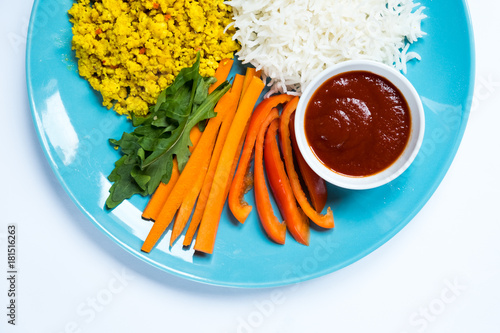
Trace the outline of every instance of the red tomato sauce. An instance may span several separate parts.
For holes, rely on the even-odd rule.
[[[402,153],[408,143],[411,127],[411,118],[408,105],[402,93],[388,80],[374,73],[363,71],[353,71],[334,76],[322,84],[314,93],[306,108],[304,122],[306,138],[310,147],[320,161],[335,172],[356,177],[360,177],[372,175],[382,171],[394,163]]]

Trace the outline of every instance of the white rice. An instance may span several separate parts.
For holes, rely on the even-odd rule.
[[[388,64],[406,73],[406,63],[413,58],[420,59],[419,55],[414,52],[408,52],[409,46],[425,34],[421,29],[421,21],[427,16],[422,13],[425,7],[410,0],[232,0],[225,2],[233,7],[235,32],[233,38],[241,43],[242,47],[236,54],[243,63],[250,63],[263,72],[265,78],[269,78],[270,94],[277,92],[286,92],[300,95],[310,81],[320,72],[333,64],[352,59],[369,59]]]

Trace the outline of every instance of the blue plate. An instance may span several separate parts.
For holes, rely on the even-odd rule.
[[[151,226],[151,222],[142,220],[140,215],[148,200],[137,196],[123,203],[113,211],[104,210],[104,204],[111,183],[106,179],[119,155],[107,142],[107,138],[118,138],[132,127],[126,119],[101,106],[100,96],[78,75],[76,60],[71,49],[72,32],[67,13],[73,2],[69,0],[35,0],[29,29],[26,60],[28,89],[32,114],[41,144],[57,177],[69,195],[94,224],[129,252],[159,268],[179,276],[210,284],[239,287],[259,287],[285,285],[321,276],[351,264],[385,243],[408,223],[428,200],[445,175],[456,153],[465,129],[472,99],[474,76],[474,54],[473,33],[466,3],[461,0],[422,0],[427,16],[421,27],[429,34],[412,47],[422,56],[422,61],[413,61],[409,64],[407,76],[422,97],[426,115],[426,132],[421,150],[412,166],[401,176],[387,185],[373,190],[353,191],[329,187],[329,203],[334,212],[337,227],[328,231],[313,229],[309,247],[300,245],[288,234],[285,246],[275,245],[265,237],[254,209],[244,225],[235,222],[227,208],[223,212],[213,255],[194,255],[193,249],[183,249],[179,241],[170,249],[168,245],[168,234],[150,254],[141,252],[140,248]],[[254,204],[250,192],[246,197],[249,203]]]

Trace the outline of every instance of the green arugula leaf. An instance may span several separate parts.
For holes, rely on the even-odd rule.
[[[192,67],[182,69],[171,86],[160,93],[156,104],[150,107],[148,116],[144,117],[131,116],[134,131],[130,133],[125,132],[119,140],[112,139],[108,140],[116,149],[120,149],[122,155],[115,164],[115,167],[108,177],[112,184],[109,195],[106,201],[106,205],[110,210],[135,194],[144,196],[152,194],[161,182],[168,183],[171,177],[174,155],[177,159],[180,172],[189,159],[190,153],[189,148],[192,144],[189,135],[192,128],[198,125],[202,128],[208,119],[215,116],[214,107],[222,96],[232,87],[227,81],[222,84],[209,95],[208,88],[214,82],[216,78],[203,78],[199,73],[200,58],[198,54],[195,62]]]
[[[114,208],[124,200],[129,198],[133,195],[138,193],[142,195],[146,195],[146,191],[140,187],[132,177],[132,172],[136,164],[128,155],[123,155],[115,164],[115,168],[110,175],[108,179],[114,183],[110,189],[110,194],[106,201],[106,206],[110,209]]]

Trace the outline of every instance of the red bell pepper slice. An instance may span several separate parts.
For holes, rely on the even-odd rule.
[[[317,212],[321,212],[324,208],[326,204],[328,194],[327,193],[326,183],[325,180],[316,174],[307,163],[303,157],[299,149],[296,139],[294,122],[295,112],[291,116],[289,124],[291,141],[294,155],[295,155],[298,167],[299,167],[300,173],[308,191],[309,197],[313,206]]]
[[[250,185],[246,180],[249,167],[251,161],[256,139],[259,131],[265,119],[272,109],[291,100],[293,96],[283,94],[272,96],[262,101],[256,108],[253,113],[249,123],[244,145],[242,151],[239,163],[238,168],[232,181],[228,197],[228,204],[232,213],[239,222],[244,223],[253,208],[244,200],[244,195],[248,190]]]
[[[257,210],[262,226],[270,239],[279,244],[284,244],[286,236],[286,224],[279,221],[277,217],[274,214],[265,178],[263,162],[263,154],[264,138],[269,125],[274,122],[278,122],[279,113],[277,109],[273,108],[264,121],[259,131],[255,145],[254,185],[254,193]]]
[[[267,178],[275,200],[278,207],[289,231],[296,241],[305,245],[309,245],[309,237],[310,233],[309,224],[309,220],[300,207],[297,207],[297,202],[295,198],[288,178],[284,166],[276,138],[277,131],[279,126],[278,120],[274,120],[270,125],[267,131],[264,144],[264,161]]]
[[[311,206],[305,194],[302,189],[299,178],[295,169],[291,144],[289,125],[291,115],[296,109],[299,98],[295,97],[294,99],[286,104],[280,118],[280,140],[287,173],[296,199],[306,215],[317,225],[324,228],[334,228],[334,222],[333,213],[330,207],[327,208],[326,214],[320,214]]]

